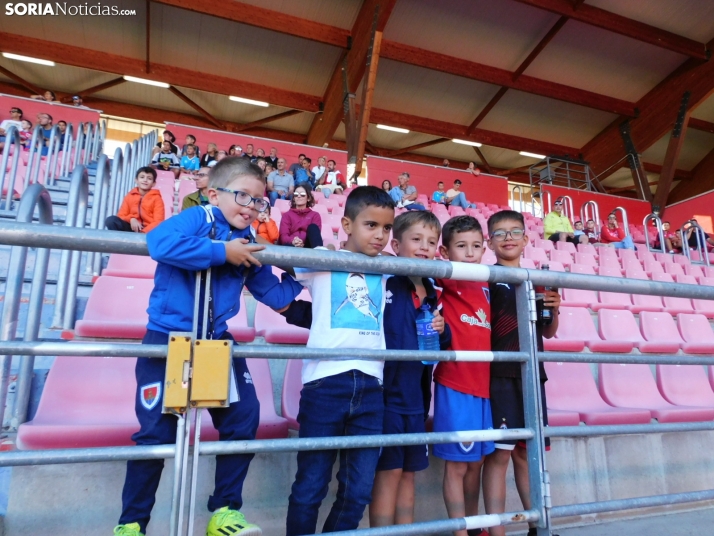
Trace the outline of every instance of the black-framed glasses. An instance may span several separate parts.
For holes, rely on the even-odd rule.
[[[11,108],[10,113],[21,113],[20,110],[16,109],[12,109]]]
[[[209,173],[204,172],[202,173],[195,173],[194,176],[200,178],[204,178],[209,176]],[[222,188],[221,190],[223,190]]]
[[[219,187],[215,190],[234,194],[236,203],[241,206],[248,206],[252,203],[254,204],[254,208],[259,212],[264,212],[270,203],[261,197],[258,198],[250,196],[247,192]]]
[[[500,230],[493,232],[490,236],[491,239],[497,242],[505,241],[510,234],[511,239],[518,240],[522,238],[525,234],[525,230],[521,229],[515,229],[508,231]]]

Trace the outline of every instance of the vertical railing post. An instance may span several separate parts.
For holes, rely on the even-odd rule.
[[[548,511],[550,507],[549,484],[545,461],[545,448],[543,436],[541,385],[539,370],[537,335],[536,327],[537,315],[533,286],[529,280],[516,286],[517,315],[520,350],[529,353],[529,359],[521,365],[525,426],[533,430],[534,436],[525,443],[528,462],[528,475],[530,490],[530,509],[540,512],[540,518],[537,524],[537,536],[550,536],[550,526]]]
[[[110,180],[111,180],[109,164],[107,156],[103,154],[98,159],[95,181],[93,203],[91,214],[90,228],[94,229],[98,229],[102,228],[107,215],[107,209],[111,187]],[[94,273],[94,275],[99,275],[99,268],[101,260],[101,254],[93,252],[87,252],[87,259],[85,273]]]
[[[27,246],[13,246],[11,250],[0,328],[0,341],[13,341],[17,334],[17,330],[28,248]],[[26,341],[37,339],[49,257],[49,250],[40,248],[37,252],[30,298],[30,303],[24,337]],[[41,224],[52,225],[53,220],[51,199],[46,189],[41,184],[32,184],[24,193],[20,201],[16,221],[20,222],[31,223],[35,209],[39,208],[39,219]],[[34,364],[34,356],[29,355],[21,357],[18,388],[13,421],[17,424],[18,417],[24,419],[27,412],[32,371]],[[0,355],[0,407],[5,408],[6,404],[12,359],[12,355]]]
[[[84,123],[80,122],[77,128],[76,145],[75,143],[74,158],[72,164],[72,170],[77,166],[81,165],[82,161],[82,149],[85,144],[85,138]]]
[[[15,185],[17,182],[17,172],[19,163],[23,149],[20,137],[19,132],[15,126],[11,126],[7,129],[5,143],[0,164],[0,210],[11,211],[12,202],[14,197]],[[6,182],[8,161],[11,149],[13,149],[13,159],[9,173],[9,180]],[[2,204],[3,194],[6,202]]]

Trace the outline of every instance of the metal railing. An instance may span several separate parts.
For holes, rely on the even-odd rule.
[[[584,226],[588,220],[592,219],[595,223],[595,227],[598,233],[600,232],[601,222],[600,224],[599,207],[598,202],[591,200],[584,203],[581,207],[580,216]]]
[[[518,211],[522,213],[524,212],[524,207],[523,194],[522,189],[520,185],[516,185],[511,188],[509,193],[510,195],[511,206],[513,210],[516,210],[516,205],[515,198],[516,190],[518,193],[518,201],[519,205]]]
[[[564,157],[547,156],[544,160],[533,165],[529,169],[530,184],[532,188],[541,185],[554,185],[583,190],[594,191],[593,182],[594,174],[588,163],[585,161]]]
[[[573,224],[576,216],[574,209],[574,206],[572,197],[568,195],[564,195],[558,198],[563,202],[563,213]]]
[[[643,230],[647,247],[650,252],[667,253],[666,247],[663,226],[661,218],[657,214],[651,213],[646,216],[643,221]],[[659,247],[656,246],[656,242],[651,244],[649,230],[650,223],[654,223],[656,227],[659,240]]]
[[[17,184],[17,172],[23,149],[18,129],[14,126],[10,126],[6,131],[5,139],[5,143],[0,164],[0,213],[10,213],[12,210],[12,205]],[[12,163],[8,174],[8,163],[10,156],[12,152]],[[2,201],[4,197],[4,204]]]
[[[689,259],[691,263],[703,264],[710,267],[710,262],[706,239],[705,238],[707,235],[695,219],[693,219],[684,223],[680,229],[682,240],[682,249],[685,256]],[[696,236],[696,248],[697,258],[693,258],[689,241],[689,237],[686,235],[690,232]]]
[[[552,210],[552,200],[550,191],[541,189],[537,191],[532,190],[532,215],[537,218],[536,209],[536,205],[535,200],[540,199],[541,213],[540,217],[543,218]],[[544,197],[547,198],[547,212],[545,202]]]
[[[622,216],[623,226],[626,236],[630,236],[629,223],[629,222],[626,209],[623,207],[619,206],[615,208],[614,208],[611,213],[613,213],[620,212]]]
[[[544,452],[543,437],[573,437],[714,429],[713,422],[668,424],[542,428],[537,361],[624,363],[714,364],[714,356],[555,353],[537,351],[534,285],[714,300],[714,287],[470,264],[391,257],[371,257],[327,251],[270,246],[254,255],[263,263],[281,266],[298,266],[312,269],[450,278],[459,280],[501,282],[516,285],[516,291],[520,352],[437,352],[350,350],[350,358],[371,360],[500,361],[520,362],[522,367],[525,429],[467,431],[463,432],[326,438],[310,438],[200,443],[197,449],[199,455],[257,452],[291,452],[297,450],[351,448],[525,438],[527,445],[532,510],[502,514],[494,514],[340,533],[358,536],[397,534],[430,534],[436,532],[488,527],[526,521],[535,522],[539,536],[550,534],[550,518],[585,513],[627,509],[671,502],[684,502],[714,497],[714,490],[709,491],[551,507],[549,481]],[[25,221],[0,222],[0,243],[13,246],[0,333],[0,401],[6,401],[11,355],[28,356],[21,369],[13,421],[19,425],[27,411],[21,407],[29,392],[30,360],[37,355],[69,355],[166,357],[167,346],[106,343],[54,343],[37,341],[33,323],[40,316],[42,300],[33,299],[44,285],[47,269],[42,263],[36,262],[24,341],[15,341],[21,287],[28,247],[38,248],[38,255],[46,255],[44,248],[144,255],[148,253],[144,235],[52,225],[49,198],[41,185],[32,185],[21,201]],[[176,445],[147,446],[10,452],[0,452],[0,466],[127,460],[132,459],[183,458]],[[234,356],[280,359],[346,359],[343,349],[322,349],[280,346],[235,345]],[[38,204],[44,224],[28,224]],[[78,180],[72,183],[79,189],[84,182]]]

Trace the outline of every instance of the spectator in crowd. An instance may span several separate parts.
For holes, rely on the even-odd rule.
[[[236,154],[236,145],[231,145],[229,148],[228,155],[231,156],[238,156],[240,155]]]
[[[445,158],[442,163],[443,166],[448,168],[449,166],[450,168],[450,163],[448,159]]]
[[[308,184],[311,190],[316,186],[315,177],[310,168],[311,162],[311,158],[305,157],[302,161],[302,165],[300,168],[296,169],[294,177],[296,187],[302,184]]]
[[[277,162],[278,158],[277,154],[277,150],[275,147],[271,147],[269,156],[267,157],[267,161],[271,164],[274,169],[277,169]]]
[[[159,190],[153,189],[156,179],[156,171],[149,167],[142,167],[137,172],[135,178],[136,187],[129,192],[124,199],[117,215],[108,217],[105,223],[106,228],[110,230],[140,233],[148,233],[165,219],[165,207]],[[175,157],[170,151],[171,155]]]
[[[193,144],[189,144],[185,146],[185,154],[181,158],[180,163],[181,173],[191,174],[199,170],[200,166],[200,159],[196,155],[196,149]]]
[[[244,154],[242,156],[252,161],[254,159],[255,155],[253,154],[254,150],[254,148],[253,144],[249,143],[246,146],[246,150]]]
[[[307,185],[300,185],[295,188],[291,203],[291,209],[283,214],[281,219],[279,244],[284,245],[309,248],[321,247],[323,243],[321,232],[322,223],[320,214],[312,209],[315,203],[311,188]]]
[[[0,141],[4,141],[6,131],[10,126],[14,126],[18,131],[22,129],[22,125],[23,113],[21,109],[17,107],[13,106],[9,111],[10,115],[9,119],[3,120],[0,124]]]
[[[59,120],[57,124],[60,137],[60,148],[64,148],[64,143],[65,135],[67,127],[67,122],[63,120]]]
[[[323,175],[326,171],[326,157],[321,156],[318,157],[318,161],[317,165],[312,168],[312,173],[315,179],[315,184],[318,184]]]
[[[392,190],[393,187],[390,181],[385,179],[382,184],[382,190],[383,190],[388,193]]]
[[[547,214],[543,220],[544,232],[544,237],[554,242],[565,241],[577,244],[570,220],[562,213],[563,209],[563,202],[562,198],[557,198],[553,206],[553,210]]]
[[[587,234],[585,232],[584,227],[582,221],[579,220],[574,223],[574,232],[573,230],[574,237],[577,243],[584,244],[588,244],[589,242]]]
[[[620,228],[615,212],[609,214],[607,224],[601,231],[600,241],[604,244],[619,249],[629,249],[634,250],[635,246],[631,236],[627,235],[625,230],[621,227]]]
[[[222,160],[228,156],[225,150],[218,150],[216,154],[215,161],[216,163]]]
[[[264,211],[258,213],[256,220],[253,221],[252,225],[256,233],[256,238],[258,243],[264,242],[270,244],[276,244],[280,236],[280,232],[276,223],[270,216],[271,214],[271,208],[270,206]]]
[[[188,134],[185,138],[185,143],[181,149],[181,155],[186,155],[186,149],[189,144],[194,146],[195,155],[200,159],[201,158],[200,149],[196,143],[196,139],[194,135]]]
[[[72,102],[73,106],[80,108],[86,108],[88,107],[83,105],[83,99],[81,95],[74,95],[72,98]]]
[[[442,204],[446,204],[446,192],[444,189],[444,183],[440,180],[437,185],[437,189],[432,195],[432,201],[436,203]]]
[[[714,246],[714,240],[705,232],[699,227],[695,232],[695,227],[689,224],[685,225],[686,241],[689,247],[696,250],[700,244],[706,252],[708,246]],[[691,221],[697,222],[696,218]],[[698,234],[699,238],[696,238]]]
[[[670,239],[672,247],[672,253],[683,253],[683,241],[682,237],[681,230],[677,229],[673,234]]]
[[[276,199],[292,199],[292,195],[294,190],[294,180],[292,175],[285,170],[285,158],[278,158],[277,169],[268,176],[267,183],[267,188],[271,206],[274,206]]]
[[[479,176],[481,172],[479,168],[477,167],[473,161],[469,162],[468,167],[466,171],[470,173],[475,176]]]
[[[46,90],[43,94],[44,95],[32,95],[31,98],[37,100],[43,100],[47,102],[52,102],[57,100],[54,92],[50,90]]]
[[[302,163],[306,156],[305,154],[299,154],[298,158],[298,162],[291,164],[288,170],[288,174],[289,173],[294,177],[295,177],[295,173],[298,169],[302,167]]]
[[[21,120],[22,130],[19,132],[21,144],[23,145],[24,150],[29,150],[33,132],[33,126],[31,122],[26,119]]]
[[[197,191],[187,195],[183,198],[181,210],[185,210],[194,206],[202,206],[210,204],[207,192],[208,188],[210,167],[201,167],[193,176],[197,189]]]
[[[265,153],[264,149],[260,148],[259,147],[256,151],[256,157],[254,158],[261,158],[265,159]]]
[[[666,251],[670,253],[674,253],[673,240],[678,234],[670,229],[671,225],[669,221],[662,223],[662,228]],[[659,236],[657,238],[655,246],[660,248],[659,240]]]
[[[215,143],[212,142],[207,144],[207,150],[205,154],[200,158],[200,167],[208,167],[210,163],[216,160],[216,156],[218,151],[217,146]]]
[[[404,172],[398,176],[399,185],[393,188],[389,193],[390,196],[398,208],[405,208],[408,210],[425,210],[425,207],[421,204],[415,202],[418,195],[416,187],[409,184],[410,176],[408,172]]]
[[[162,150],[153,156],[151,164],[154,169],[161,169],[173,172],[174,176],[177,178],[180,172],[180,162],[177,156],[171,151],[171,142],[167,140],[162,142]]]
[[[266,161],[265,164],[264,176],[266,180],[266,185],[267,183],[267,179],[268,177],[275,169],[272,164],[268,161]]]
[[[230,156],[244,157],[244,153],[241,145],[234,145],[233,148],[233,155]]]
[[[586,221],[586,229],[585,231],[588,238],[588,242],[591,244],[596,244],[600,242],[600,236],[595,222],[592,218]]]
[[[475,208],[476,205],[468,202],[464,193],[460,191],[462,181],[458,179],[454,181],[452,189],[448,190],[444,199],[444,203],[447,205],[459,206],[465,209],[468,208]]]
[[[175,145],[175,137],[171,131],[165,130],[162,135],[162,142],[158,142],[153,150],[152,155],[154,155],[161,151],[162,149],[163,142],[168,141],[170,144],[170,151],[177,156],[179,155],[179,149],[177,145]]]
[[[43,148],[41,152],[42,156],[47,156],[49,149],[49,140],[51,135],[53,124],[53,119],[51,115],[46,113],[39,113],[37,116],[37,120],[42,129],[42,135],[44,139],[43,144]]]
[[[342,194],[344,190],[343,183],[340,171],[336,169],[336,162],[332,159],[327,161],[327,171],[324,173],[318,186],[326,198],[332,193]]]
[[[266,162],[264,158],[262,157],[258,157],[254,159],[253,163],[254,163],[264,172],[266,168]]]

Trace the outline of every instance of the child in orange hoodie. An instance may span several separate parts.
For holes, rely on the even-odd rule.
[[[106,228],[110,230],[147,233],[154,228],[165,219],[165,207],[159,190],[153,190],[157,175],[155,170],[150,167],[142,167],[137,172],[135,178],[136,187],[129,192],[124,199],[117,215],[108,217],[105,222]]]
[[[271,207],[269,205],[264,212],[259,212],[256,220],[253,221],[252,225],[255,230],[257,238],[262,238],[265,242],[263,243],[276,244],[279,237],[279,230],[275,221],[270,218]]]

